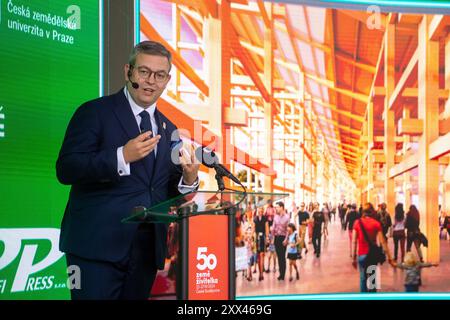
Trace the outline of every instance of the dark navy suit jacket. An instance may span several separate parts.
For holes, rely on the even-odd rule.
[[[82,105],[77,109],[69,123],[56,165],[57,177],[62,184],[72,185],[61,228],[60,250],[87,259],[115,262],[122,260],[129,251],[138,224],[122,224],[121,220],[130,215],[135,206],[149,207],[179,194],[177,187],[182,174],[182,167],[172,164],[170,147],[172,134],[176,126],[156,109],[155,116],[161,138],[158,144],[157,155],[154,169],[144,165],[144,161],[138,161],[130,164],[131,176],[120,176],[117,171],[117,148],[123,146],[130,140],[138,136],[140,132],[129,103],[121,89],[118,93],[90,101]],[[155,223],[155,264],[159,269],[163,269],[166,250],[167,224]]]

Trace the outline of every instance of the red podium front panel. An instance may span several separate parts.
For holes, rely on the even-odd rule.
[[[229,255],[228,240],[229,236],[228,223],[228,217],[221,215],[207,215],[190,218],[188,230],[189,235],[188,258],[188,299],[201,300],[223,299],[224,300],[229,299]]]

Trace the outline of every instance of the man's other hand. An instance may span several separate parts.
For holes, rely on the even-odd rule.
[[[180,162],[183,169],[183,182],[187,185],[192,185],[198,177],[198,172],[200,164],[198,160],[196,159],[195,154],[195,147],[193,143],[191,143],[190,147],[182,149],[180,157]]]
[[[123,149],[123,153],[124,159],[126,163],[132,163],[140,160],[145,157],[152,152],[155,148],[161,137],[159,134],[155,137],[151,138],[151,131],[148,131],[141,134],[135,138],[130,140],[126,144]]]

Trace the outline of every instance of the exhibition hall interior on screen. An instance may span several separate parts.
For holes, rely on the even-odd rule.
[[[156,104],[160,135],[176,126],[178,143],[169,144],[171,152],[180,146],[188,156],[198,149],[216,153],[214,158],[226,172],[223,178],[225,194],[218,191],[217,165],[200,164],[197,179],[175,198],[166,194],[147,203],[135,203],[115,217],[115,228],[139,229],[141,225],[160,225],[165,241],[155,245],[163,257],[148,294],[148,299],[215,299],[339,297],[358,298],[367,290],[401,298],[406,291],[448,294],[450,287],[450,1],[321,1],[203,0],[48,1],[0,0],[1,85],[0,90],[0,299],[69,299],[80,284],[83,270],[67,263],[65,237],[61,237],[63,216],[81,187],[87,195],[79,210],[94,204],[87,191],[93,182],[61,181],[57,168],[75,111],[84,103],[100,97],[122,94],[126,109],[139,91],[134,85],[168,80]],[[171,67],[167,75],[131,66],[129,58],[134,47],[145,40],[161,44],[170,54]],[[364,225],[374,241],[379,243],[384,260],[375,262],[373,270],[365,262],[370,252]],[[114,184],[129,180],[117,172],[118,182],[106,181],[100,174],[95,186],[105,183],[105,193],[95,192],[97,204]],[[97,214],[71,217],[72,229],[79,219],[88,225]],[[157,145],[154,162],[161,172],[167,168],[157,153],[165,149]],[[186,207],[193,216],[176,219]],[[116,195],[127,197],[128,188],[121,188]],[[85,235],[86,247],[97,247]],[[180,183],[190,180],[184,170]],[[152,195],[154,185],[143,191]],[[84,130],[95,131],[89,122]],[[111,143],[115,150],[124,145]],[[197,153],[192,161],[201,161]]]

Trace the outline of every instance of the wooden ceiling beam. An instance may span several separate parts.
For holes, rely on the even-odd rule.
[[[242,1],[236,1],[232,0],[230,5],[231,9],[232,12],[238,14],[243,14],[255,17],[261,17],[261,12],[256,2],[248,2],[247,0],[247,4],[240,3],[238,3]],[[275,18],[279,18],[283,19],[286,14],[286,11],[284,7],[285,6],[278,5],[274,5],[273,11],[273,15]],[[207,0],[210,1],[212,0]]]
[[[348,111],[342,110],[342,108],[327,102],[321,100],[317,97],[312,97],[312,101],[314,102],[330,109],[338,114],[361,123],[364,122],[364,117],[354,114]]]
[[[438,41],[441,36],[445,34],[446,28],[447,30],[450,25],[450,16],[448,15],[434,15],[432,20],[428,27],[429,29],[429,40],[434,41]]]
[[[290,33],[292,39],[296,39],[320,50],[328,54],[332,55],[332,48],[328,45],[321,43],[309,38],[307,34],[301,32],[296,30],[292,30],[288,31],[286,25],[278,21],[274,21],[275,28],[283,32]],[[356,61],[349,57],[349,54],[341,50],[335,49],[334,57],[340,60],[350,64],[354,65],[359,68],[368,72],[373,73],[375,72],[375,66],[371,65],[371,64],[359,61]]]
[[[403,91],[406,87],[407,82],[413,74],[413,71],[417,68],[419,52],[417,48],[406,68],[402,74],[389,100],[389,102],[388,109],[391,110],[399,100],[401,96]]]
[[[218,6],[216,1],[210,1],[190,0],[164,0],[164,1],[176,4],[181,6],[185,6],[196,9],[200,12],[202,16],[206,16],[210,15],[213,17],[217,17],[218,13]]]
[[[243,67],[247,74],[252,80],[266,102],[270,102],[271,98],[269,93],[264,84],[258,75],[258,70],[254,62],[249,55],[246,49],[241,46],[238,36],[235,30],[231,28],[230,33],[230,38],[232,50],[234,54],[242,63]]]
[[[345,15],[363,23],[363,24],[367,24],[367,22],[372,15],[373,13],[363,11],[349,10],[340,10],[341,13]],[[382,32],[384,32],[386,25],[387,21],[386,23],[387,18],[384,14],[380,14],[380,22],[381,24],[379,29],[375,29],[373,30],[378,30]]]
[[[336,87],[334,83],[327,79],[319,77],[319,76],[304,72],[305,76],[306,77],[316,82],[320,85],[323,85],[332,90],[336,92],[357,100],[365,104],[368,102],[368,96],[364,94],[360,93],[354,92],[348,89],[340,88]],[[290,70],[298,73],[302,72],[303,68],[301,65],[299,68],[299,62],[295,63],[289,62],[275,57],[275,62]],[[264,54],[263,49],[255,46],[243,40],[239,40],[240,44],[244,47],[261,56]],[[298,54],[298,58],[301,64],[300,53],[296,53],[295,52],[298,51],[297,46],[294,46],[293,48],[296,56]]]
[[[324,116],[320,115],[318,117],[319,120],[322,120],[334,125],[337,129],[346,131],[356,135],[359,135],[360,131],[352,128],[351,127],[340,124],[336,121],[328,118]]]
[[[375,74],[376,70],[376,66],[371,65],[366,63],[360,62],[359,59],[354,59],[350,57],[349,57],[341,51],[336,51],[335,56],[338,59],[351,65],[360,69],[368,72],[372,74]]]
[[[403,24],[414,24],[418,25],[421,21],[423,17],[423,15],[419,14],[406,14],[400,13],[398,16],[398,24],[402,25]]]
[[[257,0],[257,5],[259,9],[262,19],[266,27],[267,28],[271,28],[271,23],[269,17],[265,8],[264,2],[261,0]]]
[[[331,74],[331,78],[333,82],[334,86],[336,86],[336,77],[337,73],[336,68],[336,52],[335,43],[334,20],[334,13],[333,9],[329,8],[326,11],[326,30],[328,38],[330,51]],[[339,138],[339,144],[342,143],[339,130],[334,124],[334,130]],[[337,101],[337,93],[335,93],[334,96],[336,103]],[[334,111],[341,110],[334,106],[335,107]],[[330,148],[330,145],[327,139],[327,144]],[[333,109],[332,105],[327,107]],[[341,156],[342,156],[342,151],[339,151]],[[325,102],[320,99],[321,102]]]
[[[401,96],[403,98],[416,98],[417,100],[418,94],[418,88],[417,88],[407,87],[409,88],[404,88],[402,93]],[[440,101],[441,100],[445,100],[449,99],[450,95],[450,90],[446,89],[439,89],[439,93],[438,93]],[[384,97],[385,95],[385,88],[383,87],[375,87],[375,89],[373,95],[379,97]]]

